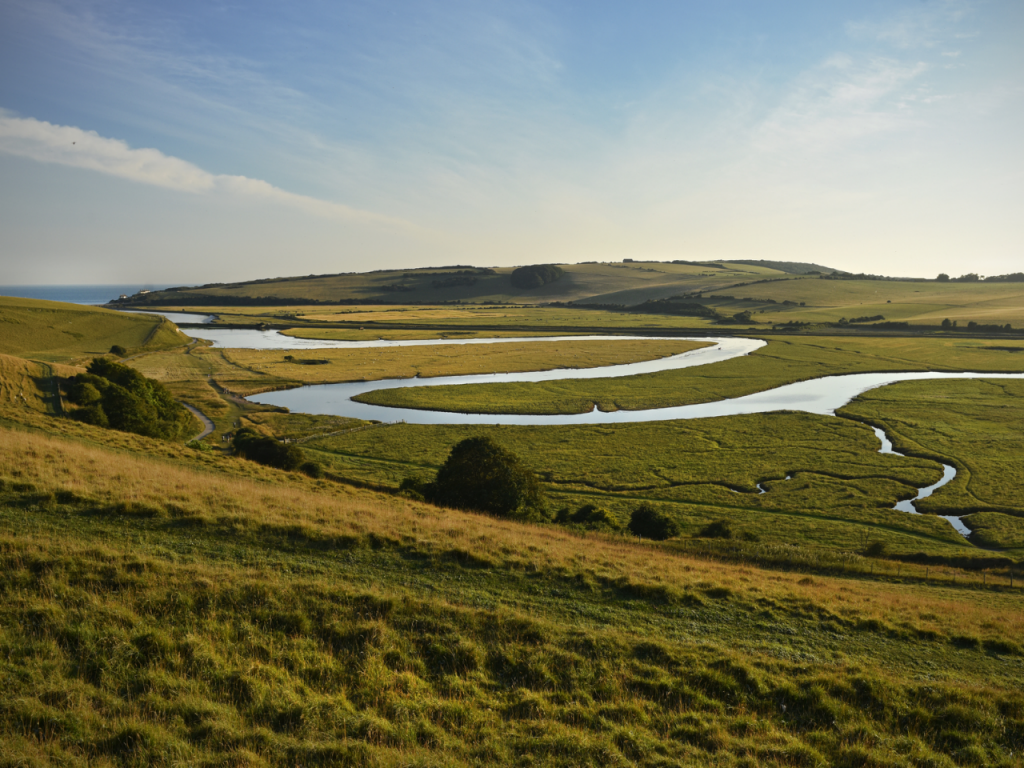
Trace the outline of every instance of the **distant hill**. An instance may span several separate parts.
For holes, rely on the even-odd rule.
[[[835,271],[843,273],[843,270],[834,270],[833,268],[811,263],[762,260],[731,260],[721,263],[726,264],[740,264],[763,267],[777,270],[789,274],[801,275],[817,273],[830,274]]]
[[[551,279],[527,281],[513,278],[513,274],[523,275],[522,267],[487,268],[459,266],[276,278],[233,283],[174,288],[133,297],[124,303],[134,306],[198,306],[336,304],[431,304],[456,302],[479,303],[486,302],[540,304],[556,302],[581,302],[611,304],[634,304],[686,294],[721,291],[767,280],[805,279],[800,276],[814,271],[817,265],[785,264],[785,270],[768,262],[658,262],[628,261],[576,264],[544,265]]]

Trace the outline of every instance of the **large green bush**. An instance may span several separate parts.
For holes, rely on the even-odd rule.
[[[472,437],[464,440],[455,445],[446,461],[438,471],[435,481],[424,489],[428,498],[439,505],[465,510],[479,511],[502,517],[525,519],[537,519],[544,516],[543,502],[539,484],[533,472],[522,464],[516,456],[487,437]]]
[[[649,503],[643,502],[634,509],[628,526],[630,531],[638,537],[656,540],[664,540],[679,535],[680,529],[676,521],[664,513],[656,509]]]
[[[93,425],[169,440],[184,438],[194,427],[192,416],[185,408],[175,401],[168,390],[160,383],[125,365],[102,358],[95,358],[85,373],[72,378],[68,392],[68,401],[80,407],[70,412],[73,418]]]

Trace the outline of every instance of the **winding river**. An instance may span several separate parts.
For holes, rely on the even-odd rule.
[[[307,386],[249,396],[252,402],[286,407],[292,411],[349,417],[357,419],[439,425],[553,425],[618,424],[750,414],[784,410],[834,416],[836,411],[867,390],[903,381],[996,378],[1024,379],[1024,374],[991,373],[901,372],[854,374],[824,377],[787,385],[741,397],[700,404],[653,409],[606,412],[596,410],[580,414],[546,415],[507,415],[460,413],[388,407],[357,402],[351,398],[372,391],[391,388],[622,377],[709,364],[747,355],[767,344],[761,340],[732,337],[679,339],[710,342],[715,345],[672,356],[638,363],[582,369],[558,369],[549,371],[363,381]],[[219,347],[273,350],[380,347],[618,339],[636,340],[652,338],[648,336],[598,336],[350,341],[299,339],[267,330],[203,328],[199,335]],[[943,476],[938,482],[920,489],[913,499],[898,502],[893,509],[919,515],[913,503],[930,495],[956,477],[956,469],[943,463]],[[175,323],[208,323],[210,316],[179,313],[163,313]],[[880,428],[872,427],[881,444],[880,453],[903,456],[893,450],[891,441]],[[943,516],[962,536],[972,533],[957,516]]]

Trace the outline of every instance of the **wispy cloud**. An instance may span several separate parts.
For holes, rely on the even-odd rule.
[[[804,75],[783,102],[766,118],[757,131],[756,145],[765,150],[778,150],[790,145],[799,145],[806,150],[829,150],[867,136],[891,131],[910,125],[914,120],[907,107],[923,97],[910,86],[929,68],[924,62],[905,63],[882,57],[860,62],[846,55],[836,55]]]
[[[263,180],[234,175],[213,174],[185,160],[167,155],[154,148],[133,148],[123,141],[101,136],[95,132],[12,115],[0,110],[0,152],[28,158],[39,162],[52,163],[94,171],[139,183],[192,194],[224,194],[288,205],[318,216],[383,224],[408,228],[415,226],[398,219],[333,202],[288,192]]]

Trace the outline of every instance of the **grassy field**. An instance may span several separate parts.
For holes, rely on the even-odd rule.
[[[918,503],[919,510],[942,514],[971,515],[965,522],[970,526],[974,513],[996,511],[1018,516],[1015,520],[979,516],[978,525],[985,529],[985,546],[1020,548],[1024,543],[1024,509],[1021,487],[1024,476],[1024,382],[993,380],[954,382],[908,382],[867,392],[844,409],[842,413],[883,427],[893,440],[895,450],[917,456],[930,456],[954,465],[958,471],[957,477],[933,496]]]
[[[1019,495],[1023,384],[930,381],[875,390],[847,407],[846,415],[885,426],[906,457],[881,455],[870,428],[851,419],[788,413],[610,427],[433,427],[381,425],[253,408],[225,392],[345,373],[353,378],[495,369],[497,365],[597,364],[682,350],[687,342],[660,342],[565,342],[471,348],[450,359],[448,347],[332,353],[328,364],[302,365],[328,352],[252,353],[184,344],[139,355],[130,362],[215,418],[219,433],[243,423],[301,444],[327,471],[321,480],[276,470],[217,451],[203,451],[59,418],[51,385],[78,369],[0,354],[0,691],[0,765],[709,766],[1015,766],[1024,748],[1024,615],[1020,565],[1024,517]],[[657,397],[713,398],[783,379],[849,370],[914,370],[913,366],[1018,371],[1024,360],[1002,341],[793,338],[680,382],[635,379]],[[405,477],[429,477],[458,440],[487,433],[539,473],[552,512],[591,503],[609,512],[602,526],[516,523],[437,507],[367,486],[396,489]],[[961,474],[921,509],[963,512],[977,533],[968,543],[941,518],[894,512],[891,505],[940,477],[939,460],[955,463]],[[664,543],[642,542],[617,529],[642,500],[677,518],[683,534]],[[733,538],[707,538],[707,524],[729,522]]]
[[[1024,342],[917,337],[901,338],[876,338],[814,337],[784,338],[770,337],[768,345],[749,355],[710,366],[617,378],[531,383],[444,386],[382,390],[359,396],[360,401],[389,406],[478,413],[585,413],[596,407],[604,411],[658,408],[731,398],[810,378],[846,373],[923,370],[1017,372],[1024,371],[1024,355],[1012,350],[1024,349]]]
[[[188,338],[163,318],[137,314],[128,314],[100,308],[30,299],[0,297],[0,353],[47,362],[67,363],[85,360],[92,356],[106,354],[114,344],[123,346],[132,354],[142,351],[169,348],[187,343]]]
[[[816,323],[882,315],[888,321],[906,321],[914,325],[939,326],[943,319],[957,320],[962,327],[972,320],[980,324],[1010,324],[1019,329],[1024,323],[1024,283],[897,282],[861,280],[826,280],[811,278],[800,278],[787,281],[748,286],[740,290],[726,292],[736,300],[724,301],[707,298],[705,302],[727,315],[749,308],[759,313],[754,317],[761,323],[782,323],[792,320]],[[744,297],[755,301],[743,301]]]
[[[848,578],[737,566],[619,538],[513,524],[362,492],[121,434],[116,449],[99,430],[79,426],[63,439],[9,430],[0,431],[0,585],[3,760],[21,764],[366,765],[1014,765],[1024,742],[1020,591],[882,577]]]
[[[648,360],[680,353],[704,346],[702,342],[671,340],[616,341],[583,341],[504,343],[499,345],[437,346],[354,349],[329,349],[305,351],[270,351],[212,348],[203,346],[185,347],[138,357],[130,363],[147,376],[161,380],[178,397],[203,411],[224,431],[239,418],[238,404],[223,396],[225,391],[241,395],[308,384],[344,381],[517,371],[549,370],[553,368],[585,368]]]
[[[61,405],[58,401],[58,384],[56,379],[75,375],[83,369],[58,364],[34,362],[8,355],[0,354],[0,403],[35,411],[47,413],[60,413]]]

